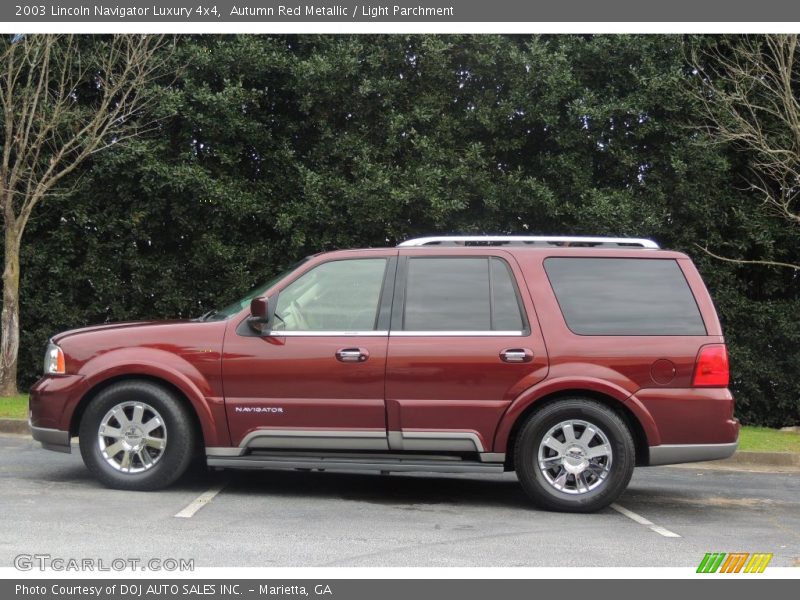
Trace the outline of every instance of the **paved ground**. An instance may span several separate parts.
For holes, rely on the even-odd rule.
[[[619,501],[622,512],[610,508],[594,515],[566,515],[535,510],[529,505],[513,474],[486,476],[264,472],[228,472],[191,475],[168,490],[155,493],[133,493],[105,489],[90,478],[77,453],[67,455],[44,451],[26,436],[0,435],[0,566],[10,567],[16,554],[46,553],[63,558],[193,558],[197,567],[220,566],[696,566],[706,552],[774,552],[773,566],[800,566],[800,472],[770,473],[669,467],[637,469],[628,491]],[[174,517],[208,489],[224,484],[223,490],[190,518]],[[653,523],[652,528],[623,514],[626,510]]]

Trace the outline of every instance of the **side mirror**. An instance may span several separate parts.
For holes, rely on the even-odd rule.
[[[251,315],[248,320],[248,323],[253,330],[261,334],[265,333],[269,320],[269,300],[265,297],[256,297],[251,301],[250,310]]]

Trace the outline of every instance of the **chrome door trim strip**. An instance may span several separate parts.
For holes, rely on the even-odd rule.
[[[506,458],[506,453],[496,453],[484,452],[479,455],[479,459],[483,462],[488,462],[490,463],[495,462],[504,463]]]
[[[300,430],[258,429],[247,434],[240,444],[240,448],[293,449],[328,449],[351,450],[389,450],[386,433],[382,431],[356,431]]]
[[[402,432],[398,431],[388,431],[388,442],[390,450],[403,451],[403,437]]]
[[[206,455],[208,456],[223,457],[240,456],[244,454],[246,449],[241,447],[206,447]]]
[[[452,432],[430,431],[401,431],[402,437],[403,450],[449,451],[484,452],[484,447],[478,435],[473,432]]]
[[[485,450],[479,436],[474,432],[424,431],[392,431],[387,434],[381,431],[319,430],[258,429],[248,433],[237,448],[209,448],[206,454],[218,456],[232,456],[239,455],[246,449],[326,449],[349,450],[389,450],[412,451],[458,452],[473,452],[484,453]]]

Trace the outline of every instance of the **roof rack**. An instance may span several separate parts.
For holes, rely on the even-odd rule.
[[[548,247],[582,247],[586,248],[603,247],[659,249],[659,245],[652,240],[644,238],[624,238],[573,236],[515,236],[435,236],[409,239],[397,245],[401,247],[436,246],[515,246]]]

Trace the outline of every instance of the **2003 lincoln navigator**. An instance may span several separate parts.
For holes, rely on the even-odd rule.
[[[236,303],[193,320],[109,324],[54,335],[46,350],[43,376],[31,389],[30,416],[33,435],[47,449],[70,452],[71,437],[78,435],[82,457],[89,470],[108,487],[151,491],[176,481],[199,451],[212,467],[500,473],[514,469],[524,489],[539,507],[587,513],[609,505],[626,489],[634,467],[726,458],[736,450],[739,425],[733,414],[726,348],[714,306],[696,268],[685,254],[661,250],[652,240],[623,238],[446,236],[409,240],[394,248],[335,251],[309,257]]]

